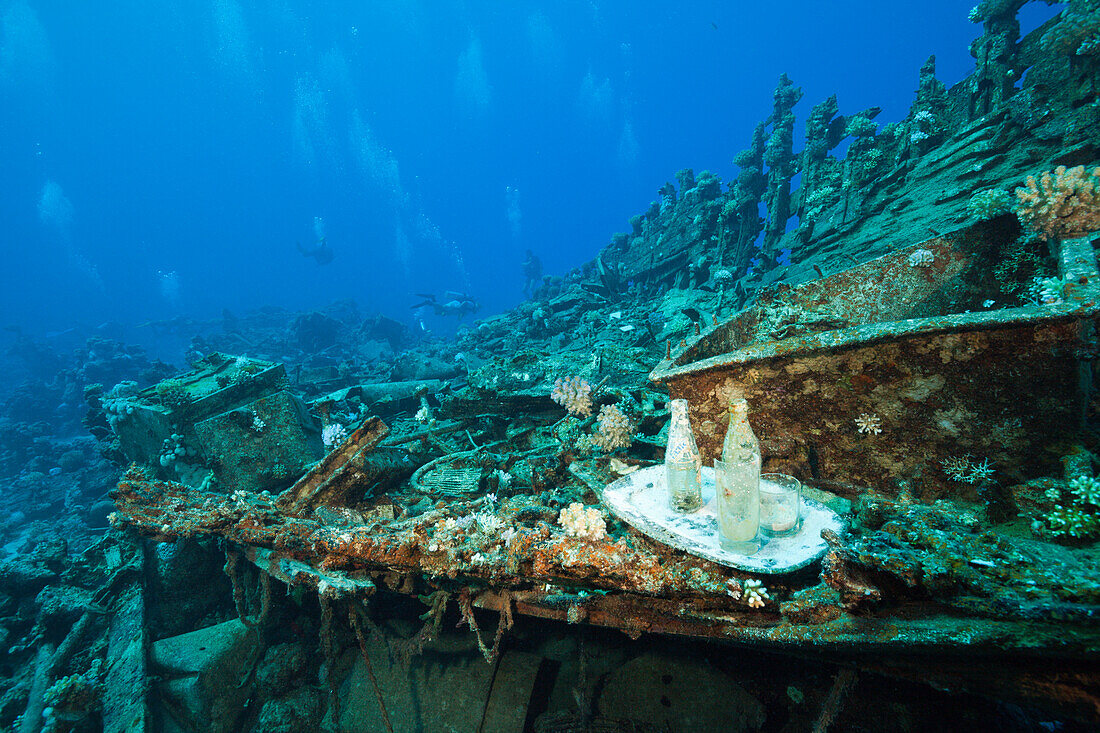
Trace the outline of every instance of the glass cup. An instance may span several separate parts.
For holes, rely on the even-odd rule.
[[[768,473],[761,476],[759,492],[760,502],[760,530],[763,535],[773,537],[788,536],[798,532],[801,524],[800,509],[801,482],[788,474]]]
[[[758,533],[760,522],[760,482],[759,459],[740,463],[732,463],[714,460],[717,517],[719,544],[722,549],[750,556],[761,548]]]

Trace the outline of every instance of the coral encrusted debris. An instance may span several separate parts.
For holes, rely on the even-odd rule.
[[[1034,519],[1032,529],[1037,535],[1058,540],[1091,540],[1100,537],[1100,481],[1093,477],[1083,475],[1070,480],[1064,489],[1052,488],[1046,492],[1046,497],[1054,503],[1050,511]]]

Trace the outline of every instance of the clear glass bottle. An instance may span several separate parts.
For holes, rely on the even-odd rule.
[[[746,554],[754,553],[760,546],[757,540],[760,522],[760,491],[761,457],[760,445],[748,422],[748,406],[745,398],[734,398],[729,407],[730,422],[723,442],[722,461],[715,461],[716,475],[716,497],[720,546],[726,549]]]
[[[730,421],[724,438],[721,457],[723,462],[737,464],[749,462],[756,465],[758,475],[761,462],[761,450],[759,441],[755,435],[748,421],[748,404],[746,399],[742,397],[736,397],[731,402],[729,408]]]
[[[670,402],[671,418],[665,456],[666,478],[668,487],[670,508],[675,512],[684,513],[696,511],[702,506],[701,479],[702,458],[691,427],[688,412],[688,401],[684,399],[675,399]]]

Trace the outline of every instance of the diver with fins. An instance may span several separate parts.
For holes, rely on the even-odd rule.
[[[423,298],[422,302],[409,306],[414,309],[430,307],[437,316],[457,316],[461,319],[464,315],[475,313],[480,309],[479,303],[472,297],[464,293],[446,291],[443,297],[448,299],[443,302],[438,301],[434,294],[415,293],[416,297]]]

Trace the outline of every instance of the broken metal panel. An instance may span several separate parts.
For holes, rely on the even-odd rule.
[[[123,480],[112,494],[118,506],[118,521],[160,539],[220,537],[236,545],[271,549],[324,570],[386,570],[421,573],[430,577],[461,577],[502,587],[525,587],[532,583],[553,583],[592,589],[616,590],[629,589],[646,594],[719,599],[730,604],[728,582],[746,575],[651,543],[643,538],[581,542],[542,522],[533,527],[509,523],[512,532],[481,532],[472,527],[462,544],[442,544],[436,535],[446,519],[476,511],[484,501],[456,502],[414,518],[350,526],[331,526],[314,519],[290,516],[264,495],[229,497],[163,481],[149,481],[135,474]],[[776,597],[783,595],[797,574],[775,580]]]
[[[190,371],[162,381],[129,398],[110,423],[119,439],[122,451],[130,461],[162,468],[165,475],[180,479],[184,474],[161,460],[166,444],[172,444],[172,435],[182,435],[185,447],[199,453],[201,446],[189,444],[190,437],[196,424],[286,389],[288,382],[283,365],[242,357],[234,357],[216,353],[207,356]],[[237,478],[245,481],[243,473],[230,471]]]
[[[129,407],[128,411],[111,422],[112,429],[119,438],[120,447],[127,460],[142,464],[157,465],[163,450],[164,442],[174,433],[172,409],[154,403],[136,402]]]
[[[355,572],[347,572],[336,570],[322,570],[300,560],[280,555],[268,549],[257,547],[244,548],[246,558],[260,569],[289,586],[305,586],[331,600],[355,598],[362,599],[375,593],[376,587],[365,571]]]
[[[719,566],[633,535],[615,541],[575,539],[538,521],[533,527],[511,522],[508,531],[479,532],[473,524],[462,544],[445,542],[439,533],[447,520],[484,507],[483,502],[459,502],[414,518],[340,527],[285,515],[264,497],[229,497],[136,477],[123,481],[114,494],[124,523],[156,538],[217,537],[247,549],[254,562],[285,582],[370,593],[369,581],[393,573],[519,594],[532,604],[629,631],[658,631],[790,646],[853,648],[950,648],[961,643],[989,653],[1021,651],[1093,659],[1100,653],[1100,631],[1088,612],[1099,599],[1089,594],[1092,578],[1080,567],[1081,578],[1066,578],[1059,570],[1070,557],[1043,564],[1039,556],[1048,549],[969,530],[964,513],[947,506],[891,504],[899,520],[883,526],[883,533],[896,532],[887,542],[877,534],[853,544],[833,533],[825,533],[833,548],[825,560],[825,586],[811,570],[766,578],[769,600],[757,609],[739,592],[749,574]],[[1043,601],[1056,593],[1071,599],[1054,603]]]
[[[686,555],[631,532],[615,541],[577,539],[539,519],[522,520],[528,499],[513,496],[495,513],[508,527],[484,532],[462,519],[483,516],[489,506],[484,499],[451,502],[418,516],[402,518],[380,513],[349,523],[341,512],[316,512],[308,519],[288,516],[263,495],[229,497],[129,475],[114,493],[122,523],[156,539],[219,538],[242,550],[257,567],[282,581],[334,598],[365,598],[380,588],[404,594],[423,594],[439,588],[470,594],[476,607],[620,629],[634,639],[647,632],[711,639],[861,665],[869,658],[884,673],[928,680],[928,659],[935,659],[934,678],[944,684],[1006,699],[1044,701],[1046,706],[1093,718],[1100,705],[1087,672],[1100,660],[1100,630],[1094,618],[1100,574],[1088,553],[974,531],[975,521],[956,505],[878,501],[858,538],[824,532],[830,547],[820,580],[816,568],[766,578],[768,599],[756,608],[741,594],[750,575]],[[467,529],[447,542],[444,530],[456,521]],[[597,480],[600,472],[591,466],[576,471]]]
[[[362,494],[362,489],[373,484],[381,472],[372,468],[367,454],[389,434],[389,428],[377,417],[370,417],[338,447],[331,451],[305,475],[279,497],[278,506],[289,514],[300,515],[322,503],[347,503],[347,498],[354,493]]]
[[[193,427],[203,455],[212,465],[215,477],[222,486],[245,491],[277,491],[287,486],[323,454],[320,438],[303,403],[290,392],[281,391],[199,422]]]
[[[829,323],[857,316],[859,323],[829,330],[806,328],[804,333],[772,339],[759,337],[761,313],[743,314],[699,337],[657,366],[650,378],[667,386],[673,398],[688,398],[697,439],[706,460],[717,456],[726,426],[726,409],[733,395],[745,395],[751,406],[750,419],[763,444],[768,470],[778,470],[849,496],[870,485],[889,492],[898,478],[918,478],[924,497],[957,494],[967,487],[946,474],[942,462],[969,454],[1011,477],[1028,477],[1049,468],[1036,458],[1080,426],[1087,397],[1081,362],[1095,352],[1094,322],[1100,312],[1100,281],[1088,239],[1063,243],[1062,268],[1066,294],[1061,304],[880,320],[912,308],[923,310],[931,303],[966,304],[981,295],[959,285],[959,269],[941,264],[941,270],[905,265],[905,253],[888,256],[843,275],[792,289],[786,303],[798,312],[830,305]],[[946,255],[948,240],[937,238],[919,246]],[[890,283],[913,286],[909,296]],[[870,420],[881,433],[856,422]],[[880,280],[873,274],[882,268],[888,275]]]
[[[103,703],[103,732],[108,733],[142,733],[149,729],[149,713],[147,705],[148,677],[146,654],[148,635],[145,620],[145,600],[142,583],[135,581],[121,593],[111,618],[107,641],[107,668],[105,681],[108,692]]]
[[[439,394],[448,391],[448,381],[437,379],[417,380],[353,385],[336,391],[314,400],[315,405],[327,402],[341,403],[354,399],[374,413],[392,413],[400,411],[415,411],[419,404],[419,397],[424,394]]]

